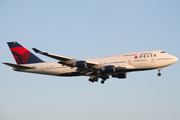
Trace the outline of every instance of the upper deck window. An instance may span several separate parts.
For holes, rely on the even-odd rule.
[[[161,53],[167,53],[165,51],[161,51]]]

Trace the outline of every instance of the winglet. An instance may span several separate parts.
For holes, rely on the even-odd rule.
[[[37,53],[40,53],[43,52],[35,48],[31,48]]]

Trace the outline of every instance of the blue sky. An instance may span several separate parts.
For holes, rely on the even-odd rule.
[[[100,57],[129,52],[152,50],[164,50],[168,53],[180,58],[179,50],[180,40],[180,1],[176,0],[166,1],[168,0],[146,0],[148,1],[139,0],[135,1],[131,0],[124,1],[116,0],[106,1],[108,0],[93,0],[89,1],[77,0],[61,1],[55,0],[51,1],[43,0],[33,0],[29,1],[19,0],[0,0],[0,43],[1,52],[0,61],[5,62],[16,63],[6,43],[10,41],[17,41],[28,49],[33,52],[31,48],[35,47],[41,50],[60,55],[79,59],[96,57]],[[126,120],[180,120],[180,98],[179,94],[180,92],[179,61],[173,65],[162,69],[162,77],[157,77],[157,70],[128,73],[128,79],[122,80],[111,78],[103,85],[99,83],[90,83],[87,77],[73,77],[69,78],[23,73],[13,71],[10,67],[0,64],[0,120],[37,120],[41,119],[48,120],[57,120],[61,119],[70,120],[101,120],[99,119],[108,120],[117,120],[121,119]],[[36,55],[46,62],[57,61],[40,55]]]

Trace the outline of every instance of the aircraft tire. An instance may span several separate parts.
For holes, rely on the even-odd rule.
[[[104,81],[101,81],[102,84],[104,84]]]
[[[161,73],[156,74],[159,76],[161,76]]]

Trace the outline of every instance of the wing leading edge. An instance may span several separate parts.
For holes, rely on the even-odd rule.
[[[49,57],[53,58],[57,60],[60,60],[60,62],[58,62],[58,63],[72,67],[74,67],[72,65],[73,63],[78,61],[82,61],[83,60],[79,60],[67,57],[57,55],[45,52],[43,52],[35,48],[32,48],[35,52]],[[88,67],[92,67],[93,68],[92,66],[96,66],[100,64],[99,63],[87,61],[84,62],[86,62]]]
[[[53,54],[45,52],[43,52],[35,48],[32,48],[35,52],[49,57],[59,60],[63,61],[72,60],[74,59],[72,58],[66,57]]]
[[[73,65],[75,64],[73,63],[80,62],[84,62],[84,64],[87,64],[87,68],[85,69],[90,68],[93,70],[99,70],[104,67],[108,65],[98,63],[96,62],[87,61],[75,59],[67,57],[57,55],[45,52],[43,52],[35,48],[32,48],[35,52],[41,54],[52,58],[58,60],[60,60],[58,63],[71,67],[78,67]],[[114,66],[116,70],[117,68],[117,70],[124,69],[134,69],[134,67],[130,65],[124,64],[125,65]],[[83,73],[85,72],[84,70]],[[90,69],[89,71],[91,71]]]

